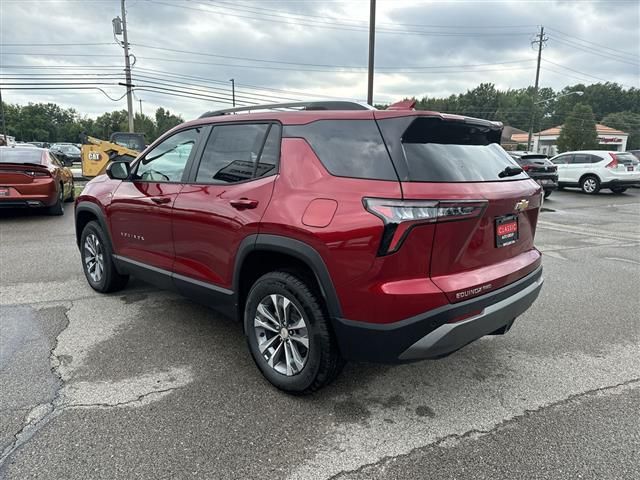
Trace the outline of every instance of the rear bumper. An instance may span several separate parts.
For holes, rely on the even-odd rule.
[[[388,363],[399,363],[446,356],[483,336],[502,330],[508,330],[515,318],[527,310],[538,296],[543,283],[542,265],[533,272],[519,280],[491,293],[459,303],[447,305],[414,317],[388,325],[373,324],[342,319],[334,319],[334,327],[342,355],[349,360]],[[449,323],[458,318],[472,314],[472,317],[453,323]]]

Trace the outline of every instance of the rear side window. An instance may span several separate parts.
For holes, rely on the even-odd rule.
[[[406,175],[408,181],[428,182],[461,182],[506,181],[525,179],[529,177],[524,173],[500,178],[498,174],[508,167],[518,166],[517,162],[510,157],[498,143],[500,138],[500,131],[483,126],[442,120],[438,118],[415,118],[401,136],[401,151],[406,163]]]
[[[215,126],[212,131],[205,147],[196,176],[196,183],[235,183],[275,173],[280,148],[279,125],[266,124],[243,124]]]
[[[375,121],[371,120],[319,120],[306,125],[296,126],[285,126],[284,131],[284,136],[302,138],[306,140],[324,166],[332,175],[344,177],[383,180],[398,180],[397,176]]]

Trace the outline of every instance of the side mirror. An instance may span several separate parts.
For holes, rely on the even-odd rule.
[[[110,163],[107,168],[106,171],[107,176],[111,179],[124,180],[128,178],[130,174],[130,167],[129,163],[122,161],[116,161]]]

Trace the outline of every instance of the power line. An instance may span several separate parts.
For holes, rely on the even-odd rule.
[[[544,62],[554,65],[563,69],[583,75],[589,77],[605,82],[609,82],[610,80],[600,77],[589,74],[563,65],[546,59],[543,59]],[[632,87],[630,84],[626,86]],[[622,85],[626,85],[624,84],[619,84]]]
[[[209,0],[211,3],[222,4],[227,8],[233,10],[240,10],[240,5],[243,7],[242,11],[260,13],[261,10],[275,12],[281,14],[280,16],[285,18],[298,17],[303,20],[307,18],[315,18],[327,21],[327,17],[318,15],[293,13],[280,10],[262,7],[252,7],[247,5],[232,3],[227,1],[213,0]],[[485,25],[481,26],[475,25],[435,25],[395,23],[378,23],[378,25],[385,26],[402,26],[432,28],[453,29],[469,28],[492,29],[503,29],[526,28],[536,27],[536,24],[522,25]],[[368,21],[364,21],[343,19],[343,21],[348,21],[362,24],[366,26]],[[203,5],[205,4],[201,2],[193,2]]]
[[[353,25],[336,22],[324,23],[316,21],[295,22],[284,20],[279,20],[267,18],[257,18],[254,16],[229,13],[224,11],[224,7],[208,6],[211,8],[223,8],[222,12],[218,11],[168,3],[157,0],[146,0],[149,2],[170,7],[179,8],[214,14],[229,16],[248,19],[256,22],[256,20],[291,25],[309,26],[328,29],[336,30],[360,32],[368,32],[368,28],[363,28]],[[429,36],[457,36],[466,37],[485,36],[489,37],[500,36],[529,36],[531,32],[525,33],[506,33],[492,32],[488,33],[484,32],[430,32],[419,30],[407,30],[377,29],[375,33],[384,33],[410,35]]]
[[[617,49],[588,40],[582,38],[567,34],[561,30],[550,27],[547,28],[555,32],[563,37],[567,37],[573,39],[576,41],[583,42],[599,48],[608,50],[633,57],[635,59],[639,57],[640,55],[635,53]]]
[[[1,42],[0,46],[5,47],[22,47],[55,46],[113,46],[114,44],[113,42],[93,43],[7,43]]]
[[[263,63],[310,67],[315,68],[302,71],[344,71],[348,70],[359,71],[365,71],[367,67],[354,65],[320,64],[295,62],[279,60],[271,60],[207,53],[140,44],[130,44],[138,47],[162,51],[200,56],[213,57]],[[489,66],[505,65],[532,62],[533,58],[489,63],[424,66],[380,66],[375,69],[391,72],[408,73],[429,70],[457,68],[471,68]],[[55,53],[2,52],[2,55],[54,56],[66,56],[89,57],[101,56],[118,57],[120,55],[110,55]],[[205,63],[217,66],[229,66],[243,68],[265,68],[300,71],[300,68],[290,68],[271,66],[216,63]],[[165,61],[171,61],[189,63],[185,60],[140,56],[136,58]]]
[[[572,42],[552,36],[551,38],[556,42],[564,45],[569,46],[577,50],[611,60],[620,62],[636,66],[640,66],[640,62],[635,62],[629,59],[614,54],[608,53],[602,53],[594,50],[590,47],[572,43]]]

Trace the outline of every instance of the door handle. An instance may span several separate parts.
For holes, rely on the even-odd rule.
[[[166,204],[171,202],[171,198],[169,197],[151,197],[151,200],[155,203],[159,205],[162,204]]]
[[[239,210],[252,209],[256,208],[259,202],[256,200],[245,198],[239,198],[241,199],[230,200],[231,206]]]

